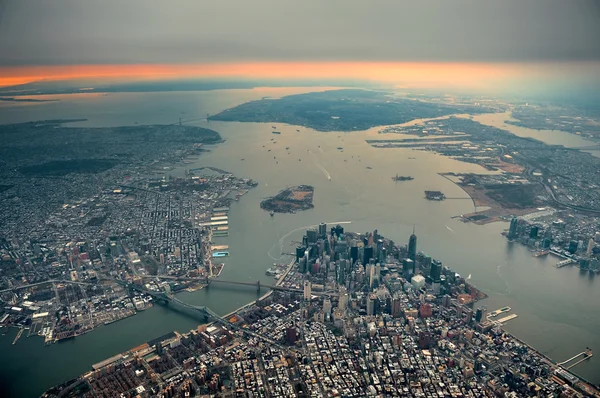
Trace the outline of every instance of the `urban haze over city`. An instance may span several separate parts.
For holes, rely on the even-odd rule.
[[[0,397],[600,397],[600,3],[581,0],[332,1],[218,0],[169,2],[133,0],[0,1]]]

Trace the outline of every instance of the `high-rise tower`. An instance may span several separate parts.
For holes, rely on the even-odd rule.
[[[408,252],[408,258],[409,258],[414,262],[416,261],[417,245],[417,237],[415,233],[415,228],[413,225],[413,232],[410,237],[409,239]]]
[[[508,236],[509,239],[513,239],[516,237],[517,237],[518,224],[518,220],[515,216],[511,219]]]

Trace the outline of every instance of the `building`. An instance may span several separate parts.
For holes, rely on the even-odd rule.
[[[373,293],[371,293],[367,298],[367,315],[369,316],[376,315],[376,312],[375,305],[377,301],[377,296]]]
[[[592,253],[593,249],[595,246],[595,244],[594,239],[590,238],[588,242],[588,243],[586,251],[586,256],[588,256],[589,257]]]
[[[508,236],[509,239],[513,239],[517,237],[518,235],[518,220],[515,216],[511,219]]]
[[[416,289],[421,289],[425,284],[425,278],[421,275],[416,275],[411,278],[411,283],[414,287]]]
[[[414,275],[415,267],[415,262],[409,258],[408,258],[403,261],[403,271],[404,277],[408,279],[412,275]]]
[[[318,227],[318,234],[320,238],[323,238],[327,236],[327,227],[325,223],[320,223]]]
[[[451,301],[451,297],[447,294],[445,294],[442,299],[442,305],[447,308],[450,306]]]
[[[328,297],[324,299],[323,304],[323,312],[328,315],[332,314],[331,313],[332,307],[331,301]]]
[[[307,240],[309,244],[316,243],[318,238],[318,234],[317,230],[313,229],[308,229],[306,232]]]
[[[412,260],[414,262],[416,262],[417,246],[417,237],[415,233],[415,229],[413,226],[413,233],[410,235],[408,249],[408,258]]]
[[[572,240],[569,242],[568,251],[572,254],[573,254],[578,251],[579,242],[576,240]]]
[[[352,264],[354,264],[358,261],[359,257],[359,255],[358,246],[352,246],[350,249],[350,258],[352,262]]]
[[[486,306],[482,306],[482,307],[477,308],[475,315],[475,321],[478,323],[482,323],[486,321],[487,321],[487,308]]]
[[[305,281],[304,284],[304,300],[309,301],[311,300],[312,292],[311,282],[309,281]]]
[[[295,326],[290,327],[286,328],[286,340],[288,344],[293,345],[298,339],[298,335],[297,330]]]
[[[431,304],[425,303],[419,307],[419,315],[422,319],[423,318],[431,317],[433,313],[432,312],[432,308]]]
[[[539,230],[539,227],[535,225],[531,227],[529,237],[533,239],[537,238]]]
[[[349,300],[349,296],[347,293],[343,293],[340,291],[339,301],[338,302],[338,306],[341,311],[345,311],[347,307]]]
[[[402,312],[403,308],[401,296],[396,294],[392,299],[392,305],[391,314],[394,318],[398,318],[402,316]]]
[[[430,272],[430,276],[433,282],[439,282],[441,279],[441,275],[442,263],[436,260],[433,260],[432,263]]]
[[[372,246],[365,246],[364,249],[363,263],[366,264],[368,264],[370,260],[374,258],[374,250]]]

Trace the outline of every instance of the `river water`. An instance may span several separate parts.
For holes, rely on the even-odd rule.
[[[226,142],[215,146],[187,168],[212,166],[225,169],[239,176],[253,178],[261,184],[232,205],[229,219],[230,236],[218,239],[231,247],[222,278],[230,280],[273,282],[263,272],[275,262],[284,261],[280,253],[293,251],[292,241],[300,240],[304,228],[321,223],[347,222],[345,229],[362,232],[376,230],[397,242],[406,242],[415,224],[419,250],[423,250],[463,275],[472,275],[471,282],[490,296],[486,301],[489,311],[509,305],[519,317],[507,323],[506,329],[559,362],[584,350],[587,346],[600,353],[600,281],[569,267],[555,269],[555,258],[533,258],[525,247],[507,242],[500,234],[507,227],[503,222],[481,226],[463,223],[450,217],[473,211],[473,204],[461,189],[437,173],[444,172],[486,172],[483,168],[430,153],[398,148],[374,149],[364,141],[368,138],[398,138],[377,134],[378,128],[353,133],[319,132],[301,127],[274,124],[207,122],[201,118],[239,103],[267,96],[279,96],[310,90],[303,89],[267,89],[200,92],[61,96],[61,102],[0,106],[0,119],[3,123],[56,118],[89,118],[80,125],[107,126],[177,122],[181,118],[191,124],[209,127],[221,133]],[[92,364],[173,330],[184,332],[197,326],[198,320],[155,306],[135,316],[101,328],[70,341],[45,347],[41,338],[21,338],[15,346],[11,345],[16,330],[0,338],[0,383],[11,396],[25,397],[38,395],[48,387],[89,370]],[[208,306],[222,315],[258,297],[254,288],[212,285],[209,289],[180,294],[183,301]],[[273,218],[259,208],[260,201],[286,187],[299,184],[309,184],[315,186],[314,209],[296,214],[276,214]],[[516,133],[570,146],[581,146],[564,133],[540,132],[518,127]],[[600,361],[593,358],[573,370],[594,383],[600,383]],[[450,197],[463,197],[467,199],[432,202],[423,199],[423,190],[440,190]],[[396,183],[390,178],[396,174],[413,175],[414,181]],[[479,120],[487,124],[503,124],[504,117],[488,117]],[[273,135],[271,125],[275,125],[282,135]],[[183,173],[184,166],[172,171],[174,175]]]

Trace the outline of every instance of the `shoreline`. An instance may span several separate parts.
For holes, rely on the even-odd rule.
[[[479,225],[483,225],[504,220],[502,219],[511,215],[521,216],[535,212],[536,208],[509,208],[493,200],[484,193],[483,194],[488,201],[484,201],[476,197],[470,192],[464,186],[448,177],[453,176],[461,178],[463,174],[459,174],[452,172],[448,172],[444,173],[436,173],[451,182],[465,192],[473,203],[474,209],[475,211],[471,213],[461,214],[451,218],[459,218],[464,222],[470,222]],[[487,209],[478,211],[476,207],[487,207]],[[471,219],[475,217],[484,217],[480,219]],[[478,205],[478,200],[480,204]]]

